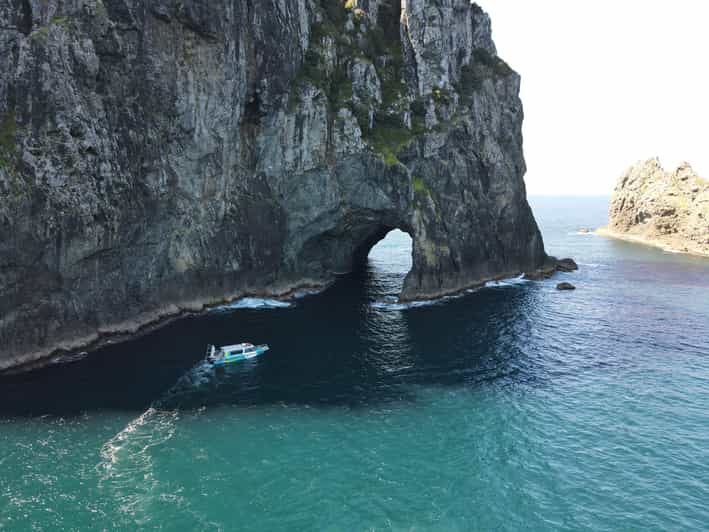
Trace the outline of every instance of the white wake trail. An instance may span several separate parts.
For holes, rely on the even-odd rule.
[[[104,444],[100,450],[101,461],[96,467],[99,477],[99,490],[105,490],[116,503],[120,512],[138,524],[143,524],[151,518],[150,506],[165,494],[155,473],[155,457],[159,450],[176,434],[179,409],[163,407],[168,401],[173,402],[180,397],[209,382],[214,373],[213,367],[206,362],[201,362],[184,374],[160,399],[153,402],[148,409],[131,421],[119,432]]]

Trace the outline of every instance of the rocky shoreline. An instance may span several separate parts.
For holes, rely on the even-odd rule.
[[[672,172],[665,171],[658,159],[654,158],[632,166],[620,177],[614,191],[609,210],[609,225],[598,229],[595,234],[660,248],[673,253],[680,253],[709,257],[709,181],[700,178],[688,163],[684,163]]]
[[[682,254],[709,258],[709,251],[704,251],[686,248],[680,249],[662,240],[613,231],[608,226],[597,228],[593,233],[599,236],[615,239],[661,249],[669,253]]]
[[[526,196],[519,75],[496,53],[489,16],[470,0],[290,0],[262,2],[83,0],[79,2],[48,0],[12,2],[0,11],[0,255],[0,368],[48,355],[58,347],[99,340],[118,331],[139,331],[144,325],[223,300],[223,294],[243,294],[299,279],[330,279],[351,267],[393,228],[404,230],[412,237],[412,269],[404,281],[402,299],[430,298],[458,291],[487,278],[542,268],[548,255]]]
[[[190,316],[199,315],[249,297],[289,300],[301,292],[316,293],[326,289],[332,282],[321,282],[309,281],[278,289],[247,291],[217,300],[194,301],[180,305],[170,305],[158,311],[137,316],[132,320],[105,327],[90,335],[69,340],[44,350],[40,350],[9,359],[0,359],[0,375],[20,373],[37,369],[61,362],[64,357],[70,358],[82,352],[95,351],[107,345],[125,342],[151,333],[177,320]]]
[[[335,281],[317,282],[312,280],[277,289],[243,292],[220,300],[202,301],[194,301],[180,306],[174,305],[164,308],[162,312],[157,312],[137,317],[131,321],[104,328],[89,336],[77,338],[47,350],[28,353],[12,359],[0,359],[0,375],[8,375],[32,371],[56,364],[61,364],[68,360],[74,360],[86,352],[95,351],[105,346],[132,340],[153,332],[175,321],[188,316],[195,316],[249,297],[268,298],[286,301],[302,292],[315,293],[326,289]],[[543,266],[531,272],[511,272],[477,280],[473,283],[453,290],[441,290],[438,294],[414,299],[400,299],[400,301],[433,300],[459,294],[468,290],[484,286],[488,282],[511,278],[523,274],[526,279],[537,281],[550,278],[557,272],[570,272],[579,268],[572,259],[559,259],[550,256]]]

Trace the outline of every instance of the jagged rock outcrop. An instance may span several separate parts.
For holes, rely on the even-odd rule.
[[[114,331],[132,331],[146,322],[249,292],[281,292],[298,285],[328,282],[335,273],[349,271],[390,228],[402,228],[413,237],[413,267],[404,284],[403,299],[434,297],[498,276],[550,266],[525,194],[518,76],[496,54],[486,13],[465,0],[0,0],[0,235],[0,369],[48,355],[53,349],[85,344]]]
[[[709,181],[700,178],[688,163],[684,163],[672,172],[666,172],[662,167],[659,160],[655,158],[637,164],[628,169],[619,179],[612,198],[609,213],[609,226],[598,231],[602,234],[644,243],[670,250],[709,256]]]

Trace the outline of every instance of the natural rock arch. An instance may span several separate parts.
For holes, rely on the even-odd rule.
[[[393,229],[398,228],[412,237],[412,268],[406,278],[401,299],[431,298],[458,291],[491,278],[538,269],[545,259],[541,238],[522,190],[503,187],[482,192],[481,175],[471,171],[463,153],[451,153],[444,180],[417,177],[409,168],[427,168],[439,164],[440,160],[422,161],[414,154],[411,160],[404,156],[401,162],[389,167],[378,159],[365,154],[332,168],[328,175],[329,185],[325,194],[314,193],[306,181],[317,177],[304,175],[297,179],[301,189],[307,191],[305,197],[293,196],[286,212],[302,212],[301,200],[312,204],[312,215],[301,225],[287,216],[286,224],[292,232],[288,240],[294,251],[293,270],[312,278],[330,279],[333,274],[349,272],[366,258],[371,248]]]
[[[402,299],[428,298],[459,290],[493,277],[540,268],[546,258],[540,233],[525,198],[519,77],[497,56],[487,15],[468,0],[356,1],[364,15],[335,0],[204,1],[88,0],[80,3],[49,1],[46,9],[35,2],[12,2],[12,9],[0,10],[0,31],[11,53],[0,56],[0,70],[8,73],[0,87],[0,346],[0,369],[45,357],[55,349],[85,346],[114,333],[136,333],[143,325],[248,293],[282,293],[305,284],[328,282],[351,265],[386,228],[400,227],[413,237],[413,266],[403,285]],[[400,31],[384,32],[378,23]]]

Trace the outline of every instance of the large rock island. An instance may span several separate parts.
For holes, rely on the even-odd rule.
[[[37,360],[60,348],[71,349],[119,332],[131,333],[148,323],[248,293],[283,293],[297,286],[328,283],[335,274],[350,271],[390,229],[401,228],[413,237],[413,268],[406,278],[402,299],[437,297],[495,277],[551,267],[525,193],[518,75],[495,52],[488,15],[467,0],[3,0],[0,9],[0,251],[0,369]]]
[[[628,169],[620,178],[615,189],[609,212],[609,227],[598,230],[601,234],[656,246],[671,251],[709,256],[709,182],[699,177],[688,163],[684,163],[672,172],[665,171],[656,157],[637,164]]]

